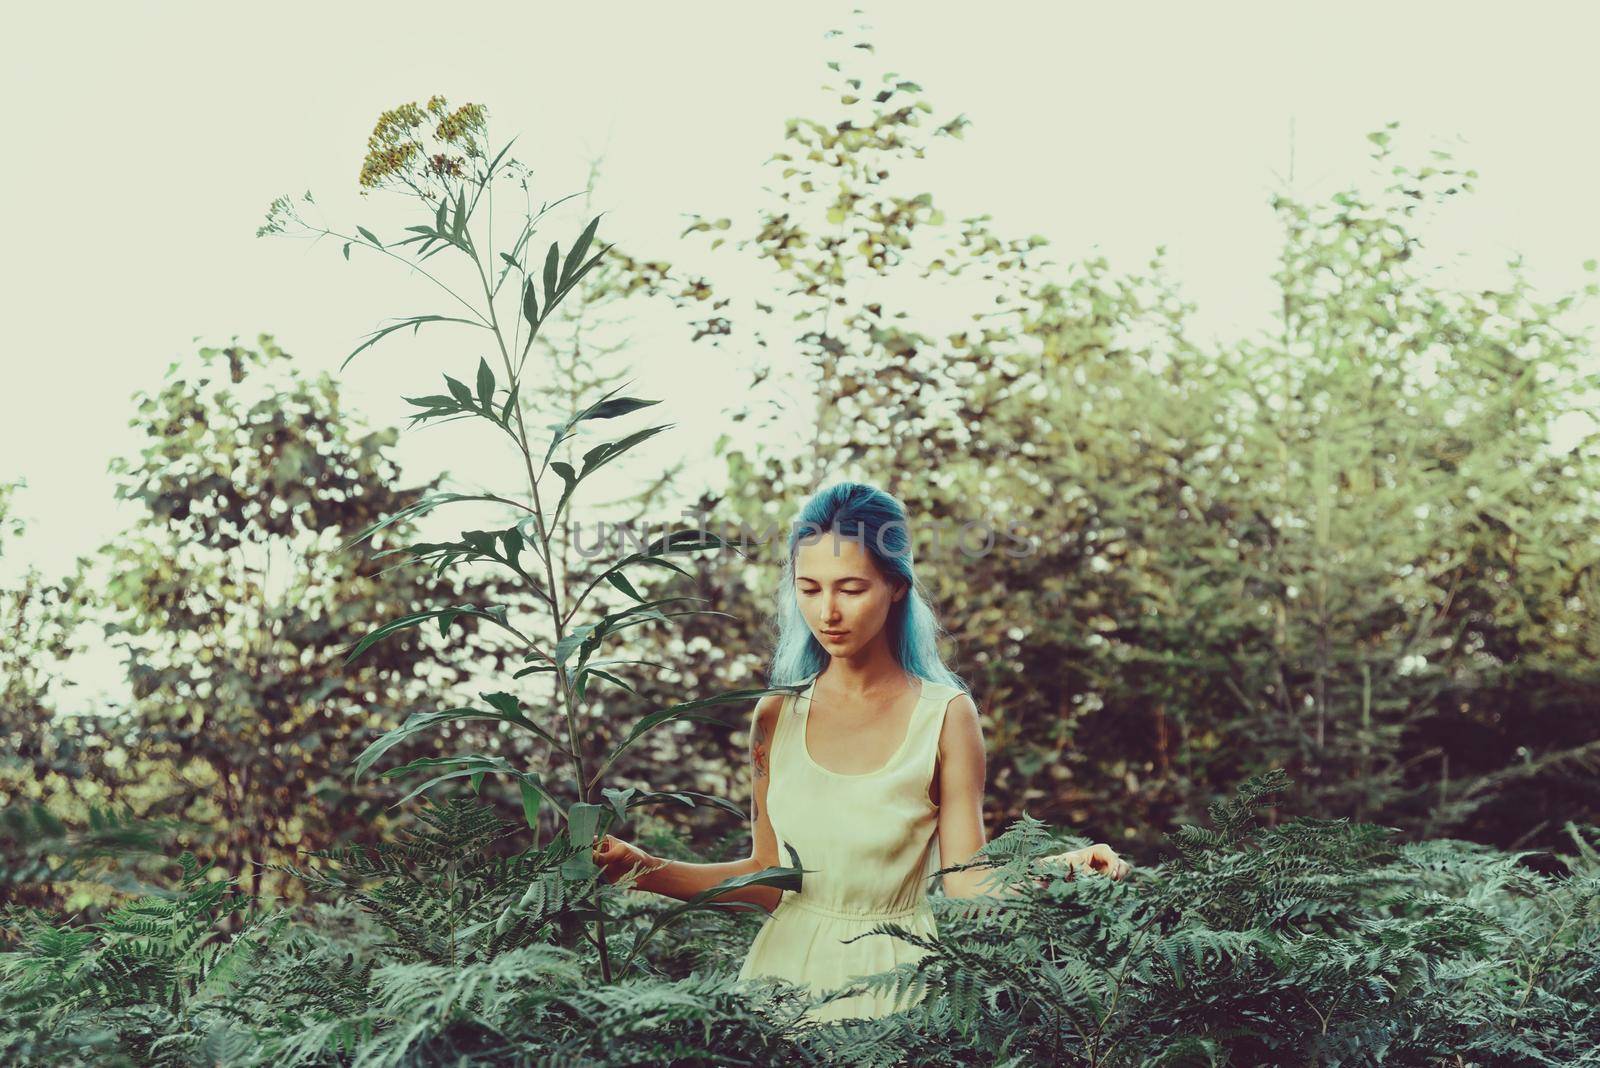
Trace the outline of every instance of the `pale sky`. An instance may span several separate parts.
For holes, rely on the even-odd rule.
[[[354,196],[365,139],[379,111],[434,94],[488,105],[494,143],[518,134],[517,155],[536,170],[548,201],[582,189],[590,158],[604,153],[601,238],[653,258],[676,259],[683,212],[748,219],[774,177],[762,162],[783,147],[783,121],[825,108],[825,30],[855,28],[851,3],[631,3],[478,5],[469,15],[430,4],[37,4],[9,8],[4,47],[11,163],[0,169],[6,220],[6,417],[0,421],[0,479],[27,478],[15,505],[30,529],[0,563],[6,577],[31,564],[55,576],[127,524],[113,497],[107,459],[133,447],[131,393],[156,387],[170,362],[199,348],[271,332],[308,373],[330,368],[386,317],[437,310],[426,288],[390,264],[344,262],[335,245],[253,237],[273,197],[312,189],[329,223],[413,222]],[[965,141],[945,141],[916,172],[950,218],[988,211],[1002,236],[1046,235],[1062,263],[1102,253],[1116,270],[1141,271],[1162,243],[1201,338],[1251,335],[1269,325],[1280,230],[1267,201],[1293,162],[1296,190],[1305,198],[1370,179],[1366,133],[1397,120],[1396,157],[1421,165],[1429,147],[1448,147],[1479,179],[1424,237],[1436,258],[1460,253],[1463,285],[1503,285],[1504,261],[1519,251],[1543,296],[1582,288],[1582,261],[1600,255],[1600,138],[1594,126],[1600,6],[1574,2],[1507,6],[1478,3],[961,4],[899,1],[862,4],[882,62],[925,87],[938,115],[967,115]],[[707,368],[708,353],[677,335],[641,329],[637,394],[663,399],[661,420],[678,422],[672,447],[703,454],[745,382]],[[380,426],[404,416],[400,395],[435,391],[441,350],[403,343],[365,353],[342,376],[347,399]],[[413,482],[444,468],[468,473],[475,444],[448,432],[404,439],[399,456]],[[586,220],[574,219],[559,234],[567,245]]]

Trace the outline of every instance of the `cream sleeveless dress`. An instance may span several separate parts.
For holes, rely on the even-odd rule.
[[[928,798],[946,706],[962,690],[925,679],[903,742],[883,767],[866,773],[841,775],[814,762],[804,738],[816,676],[805,691],[783,699],[769,752],[768,815],[779,843],[779,865],[792,864],[786,845],[794,846],[805,872],[801,891],[782,891],[782,899],[755,936],[737,977],[742,980],[772,975],[810,986],[814,995],[849,985],[854,979],[922,958],[925,949],[883,933],[843,942],[888,920],[933,939],[938,928],[927,900],[929,879],[939,867],[937,836],[938,807]],[[808,1012],[813,1021],[878,1017],[896,1010],[891,994],[855,994]],[[919,995],[906,995],[901,1009],[921,999]]]

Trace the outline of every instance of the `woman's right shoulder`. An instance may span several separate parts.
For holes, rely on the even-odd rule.
[[[785,699],[785,694],[768,694],[758,700],[753,715],[754,719],[767,728],[769,736]]]
[[[759,698],[752,713],[752,721],[763,723],[767,730],[767,734],[770,738],[778,721],[780,711],[797,695],[798,687],[791,686],[786,692],[770,693]],[[778,684],[767,683],[766,686],[771,687]]]

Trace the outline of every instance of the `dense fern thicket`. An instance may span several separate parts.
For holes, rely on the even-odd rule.
[[[659,927],[672,901],[622,890],[601,898],[614,913],[611,952],[631,963],[602,983],[588,924],[593,900],[563,878],[564,842],[516,853],[502,849],[510,827],[473,797],[428,806],[415,829],[382,850],[322,851],[285,870],[307,883],[315,903],[294,909],[263,906],[186,852],[175,888],[131,901],[92,923],[62,923],[21,907],[7,914],[14,949],[0,957],[0,1059],[21,1064],[523,1065],[1038,1064],[1576,1065],[1600,1063],[1600,860],[1594,827],[1569,826],[1572,854],[1505,853],[1456,839],[1401,844],[1387,827],[1302,817],[1265,827],[1256,815],[1288,781],[1280,772],[1252,779],[1212,811],[1211,828],[1184,827],[1170,839],[1177,857],[1121,883],[1093,876],[1034,883],[1037,859],[1061,847],[1060,835],[1025,816],[982,851],[1015,895],[934,900],[941,932],[918,963],[862,980],[861,986],[928,996],[891,1017],[813,1025],[802,1016],[818,996],[777,980],[736,983],[736,955],[759,921],[743,909],[696,919],[699,926]],[[722,928],[725,955],[708,958],[702,945],[711,926]],[[887,924],[876,931],[919,942],[917,934]]]

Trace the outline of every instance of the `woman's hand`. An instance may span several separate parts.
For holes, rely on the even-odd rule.
[[[641,873],[651,871],[661,866],[663,862],[634,845],[608,834],[592,846],[591,855],[595,863],[601,870],[601,880],[607,883],[614,883],[637,867]]]
[[[1089,847],[1062,853],[1043,858],[1041,863],[1053,866],[1066,866],[1068,879],[1075,878],[1077,871],[1092,871],[1104,873],[1115,881],[1122,881],[1131,870],[1132,864],[1120,858],[1106,843],[1097,843]],[[1041,886],[1047,885],[1047,877],[1035,880]]]

